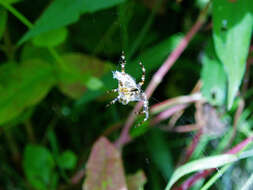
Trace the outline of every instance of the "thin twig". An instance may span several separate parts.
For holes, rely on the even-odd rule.
[[[187,106],[187,104],[182,104],[184,105],[177,105],[168,109],[167,110],[162,112],[157,116],[153,119],[151,120],[150,125],[152,125],[152,126],[157,124],[164,120],[169,118],[171,116],[177,112],[182,110],[186,108]]]
[[[27,119],[24,123],[25,128],[27,133],[28,139],[31,141],[29,142],[35,143],[36,141],[35,135],[34,134],[33,127],[32,123],[30,119]]]
[[[155,114],[167,109],[169,107],[171,107],[178,104],[187,104],[203,99],[201,93],[195,93],[185,96],[181,96],[169,99],[164,101],[157,104],[156,104],[150,108],[150,112],[153,114]]]
[[[188,161],[191,157],[196,148],[197,147],[201,137],[203,133],[202,130],[199,130],[195,136],[193,138],[191,144],[187,147],[186,151],[181,158],[177,165],[178,166],[182,165]],[[196,126],[198,126],[197,124]]]
[[[148,86],[145,92],[148,98],[152,95],[154,91],[161,82],[162,81],[164,77],[173,65],[180,56],[187,46],[193,37],[199,30],[202,26],[205,21],[206,16],[207,14],[210,3],[210,1],[204,9],[203,9],[194,25],[186,35],[181,41],[177,47],[170,55],[166,60],[164,63],[153,76],[151,81]],[[117,141],[115,142],[115,146],[119,148],[130,141],[129,131],[131,127],[134,122],[136,115],[137,114],[134,114],[139,112],[141,108],[143,103],[139,101],[136,105],[132,112],[130,114]]]
[[[228,146],[232,143],[236,136],[237,129],[238,123],[238,122],[243,111],[244,107],[245,104],[243,99],[242,98],[239,102],[239,104],[234,116],[233,127],[233,133],[229,141]],[[224,148],[226,149],[229,147]]]

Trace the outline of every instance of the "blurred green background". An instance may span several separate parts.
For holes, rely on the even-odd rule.
[[[232,0],[135,0],[0,0],[0,190],[63,190],[67,189],[100,190],[156,190],[169,189],[169,183],[175,179],[176,184],[173,189],[187,189],[200,190],[209,179],[216,183],[206,189],[224,190],[252,189],[253,183],[252,141],[252,76],[250,72],[253,61],[251,42],[253,19],[253,3],[249,0],[242,1]],[[137,63],[141,61],[146,69],[146,78],[143,90],[147,87],[153,76],[174,49],[178,53],[178,47],[184,47],[180,43],[193,26],[198,28],[191,38],[186,39],[190,42],[149,99],[150,109],[150,119],[137,128],[137,123],[143,120],[144,116],[138,116],[130,131],[131,143],[125,143],[119,148],[113,144],[122,137],[121,133],[125,123],[136,102],[132,102],[127,105],[117,104],[105,107],[118,94],[105,92],[117,87],[117,82],[112,76],[112,71],[120,70],[120,57],[123,50],[127,58],[126,71],[138,81],[141,77],[141,69]],[[233,157],[218,157],[208,160],[200,159],[216,155],[223,156],[226,150],[233,154],[244,151],[249,151],[237,160]],[[204,176],[199,180],[191,173],[209,168],[216,168],[212,175]],[[191,186],[179,186],[192,176],[195,181]],[[231,151],[238,143],[248,141],[241,148],[237,148],[235,152]],[[158,117],[167,111],[171,111],[173,116],[169,115],[162,119]],[[182,112],[173,111],[183,105],[185,106]],[[163,103],[168,99],[172,104]],[[202,84],[193,90],[197,83]],[[225,165],[222,169],[220,173],[218,168]],[[221,175],[215,178],[215,173]]]

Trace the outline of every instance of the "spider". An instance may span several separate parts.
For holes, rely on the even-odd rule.
[[[121,64],[121,72],[119,71],[113,71],[113,78],[117,80],[118,80],[118,87],[117,89],[113,89],[108,92],[118,92],[118,96],[110,102],[107,106],[109,106],[117,102],[117,101],[125,105],[133,101],[142,101],[143,103],[143,111],[139,113],[144,113],[145,117],[143,121],[144,122],[149,118],[148,105],[148,101],[145,92],[143,92],[141,88],[144,83],[145,79],[145,69],[142,63],[140,62],[139,64],[142,68],[142,75],[140,83],[136,83],[135,79],[131,76],[125,72],[125,68],[126,62],[124,52],[122,52],[120,64]]]

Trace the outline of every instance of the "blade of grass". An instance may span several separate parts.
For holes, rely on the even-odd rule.
[[[175,182],[183,176],[189,173],[196,171],[208,169],[216,168],[224,165],[230,163],[232,163],[238,160],[238,158],[236,155],[228,154],[222,154],[224,155],[212,156],[190,162],[176,169],[171,178],[165,190],[169,190],[175,183]]]
[[[253,185],[253,172],[250,177],[242,188],[241,190],[250,190]]]
[[[224,174],[231,165],[232,164],[228,164],[224,166],[218,171],[220,172],[217,172],[204,186],[199,190],[206,190],[210,188],[220,177]]]

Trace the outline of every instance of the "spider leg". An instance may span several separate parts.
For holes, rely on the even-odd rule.
[[[113,104],[114,104],[119,100],[119,96],[117,97],[110,102],[110,103],[105,106],[108,107]]]
[[[143,111],[145,114],[144,123],[149,117],[149,113],[148,110],[149,112],[148,108],[149,110],[148,105],[148,101],[146,98],[144,101],[143,107]],[[145,95],[145,97],[146,97],[146,96]]]
[[[142,63],[140,62],[139,64],[142,68],[142,73],[141,82],[140,80],[139,84],[141,87],[144,83],[145,79],[145,69]]]
[[[108,93],[118,92],[118,89],[114,89],[106,91]]]
[[[148,101],[146,96],[143,92],[142,96],[143,106],[143,111],[142,111],[138,113],[142,113],[146,115],[145,116],[144,120],[137,125],[138,126],[139,126],[145,122],[149,117],[149,115],[148,108],[149,110],[148,105]]]
[[[122,51],[121,60],[120,59],[121,67],[121,72],[124,73],[125,73],[125,69],[126,61],[124,51]]]

